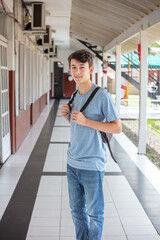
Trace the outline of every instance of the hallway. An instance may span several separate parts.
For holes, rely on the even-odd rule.
[[[51,100],[49,105],[46,106],[35,124],[16,153],[12,155],[0,170],[0,240],[75,240],[75,234],[70,212],[68,200],[66,172],[66,165],[67,149],[70,138],[70,125],[60,116],[60,107],[68,100]],[[160,237],[148,216],[142,205],[143,200],[139,192],[152,191],[154,195],[154,199],[157,203],[157,207],[159,210],[160,195],[146,179],[135,164],[130,158],[127,162],[127,168],[120,148],[116,155],[120,160],[118,161],[121,168],[108,156],[104,181],[105,213],[105,218],[103,236],[102,240],[160,240]],[[147,189],[142,189],[141,183],[140,189],[136,187],[135,181],[139,186],[139,181],[147,183]],[[159,229],[160,213],[156,211],[158,215],[154,215],[157,220],[157,229]],[[135,170],[137,179],[135,179],[133,168]],[[133,174],[131,178],[129,174]],[[152,202],[151,199],[148,204]]]

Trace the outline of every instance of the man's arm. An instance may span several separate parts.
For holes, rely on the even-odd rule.
[[[88,119],[83,115],[83,113],[77,111],[73,111],[72,116],[72,121],[76,122],[78,124],[92,128],[96,130],[108,133],[120,133],[122,130],[121,122],[120,119],[117,119],[113,121],[109,122],[101,122]]]

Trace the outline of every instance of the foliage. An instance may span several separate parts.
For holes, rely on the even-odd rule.
[[[160,119],[148,119],[147,122],[148,127],[149,127],[153,130],[160,135]]]

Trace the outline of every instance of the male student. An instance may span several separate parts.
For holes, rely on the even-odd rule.
[[[99,89],[83,113],[80,110],[92,92],[97,86],[91,82],[90,76],[94,71],[92,54],[85,50],[78,50],[70,55],[68,59],[70,72],[74,80],[78,86],[78,91],[71,106],[71,112],[68,105],[64,104],[61,109],[61,114],[71,125],[71,137],[67,155],[67,173],[69,197],[71,211],[76,233],[76,240],[101,240],[104,218],[103,180],[106,161],[106,147],[101,138],[100,131],[111,133],[121,133],[121,125],[120,120],[117,114],[109,93],[105,90],[101,88]]]

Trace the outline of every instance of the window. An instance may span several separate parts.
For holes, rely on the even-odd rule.
[[[19,108],[20,110],[24,110],[25,108],[25,100],[24,102],[25,96],[25,92],[24,87],[25,89],[24,82],[24,45],[21,43],[19,43],[19,54],[18,69],[19,70],[18,73],[18,94],[19,94],[18,98],[19,104]]]
[[[26,78],[25,76],[26,82],[26,105],[29,106],[31,102],[31,63],[30,58],[31,60],[30,53],[30,49],[27,48],[26,51]]]

